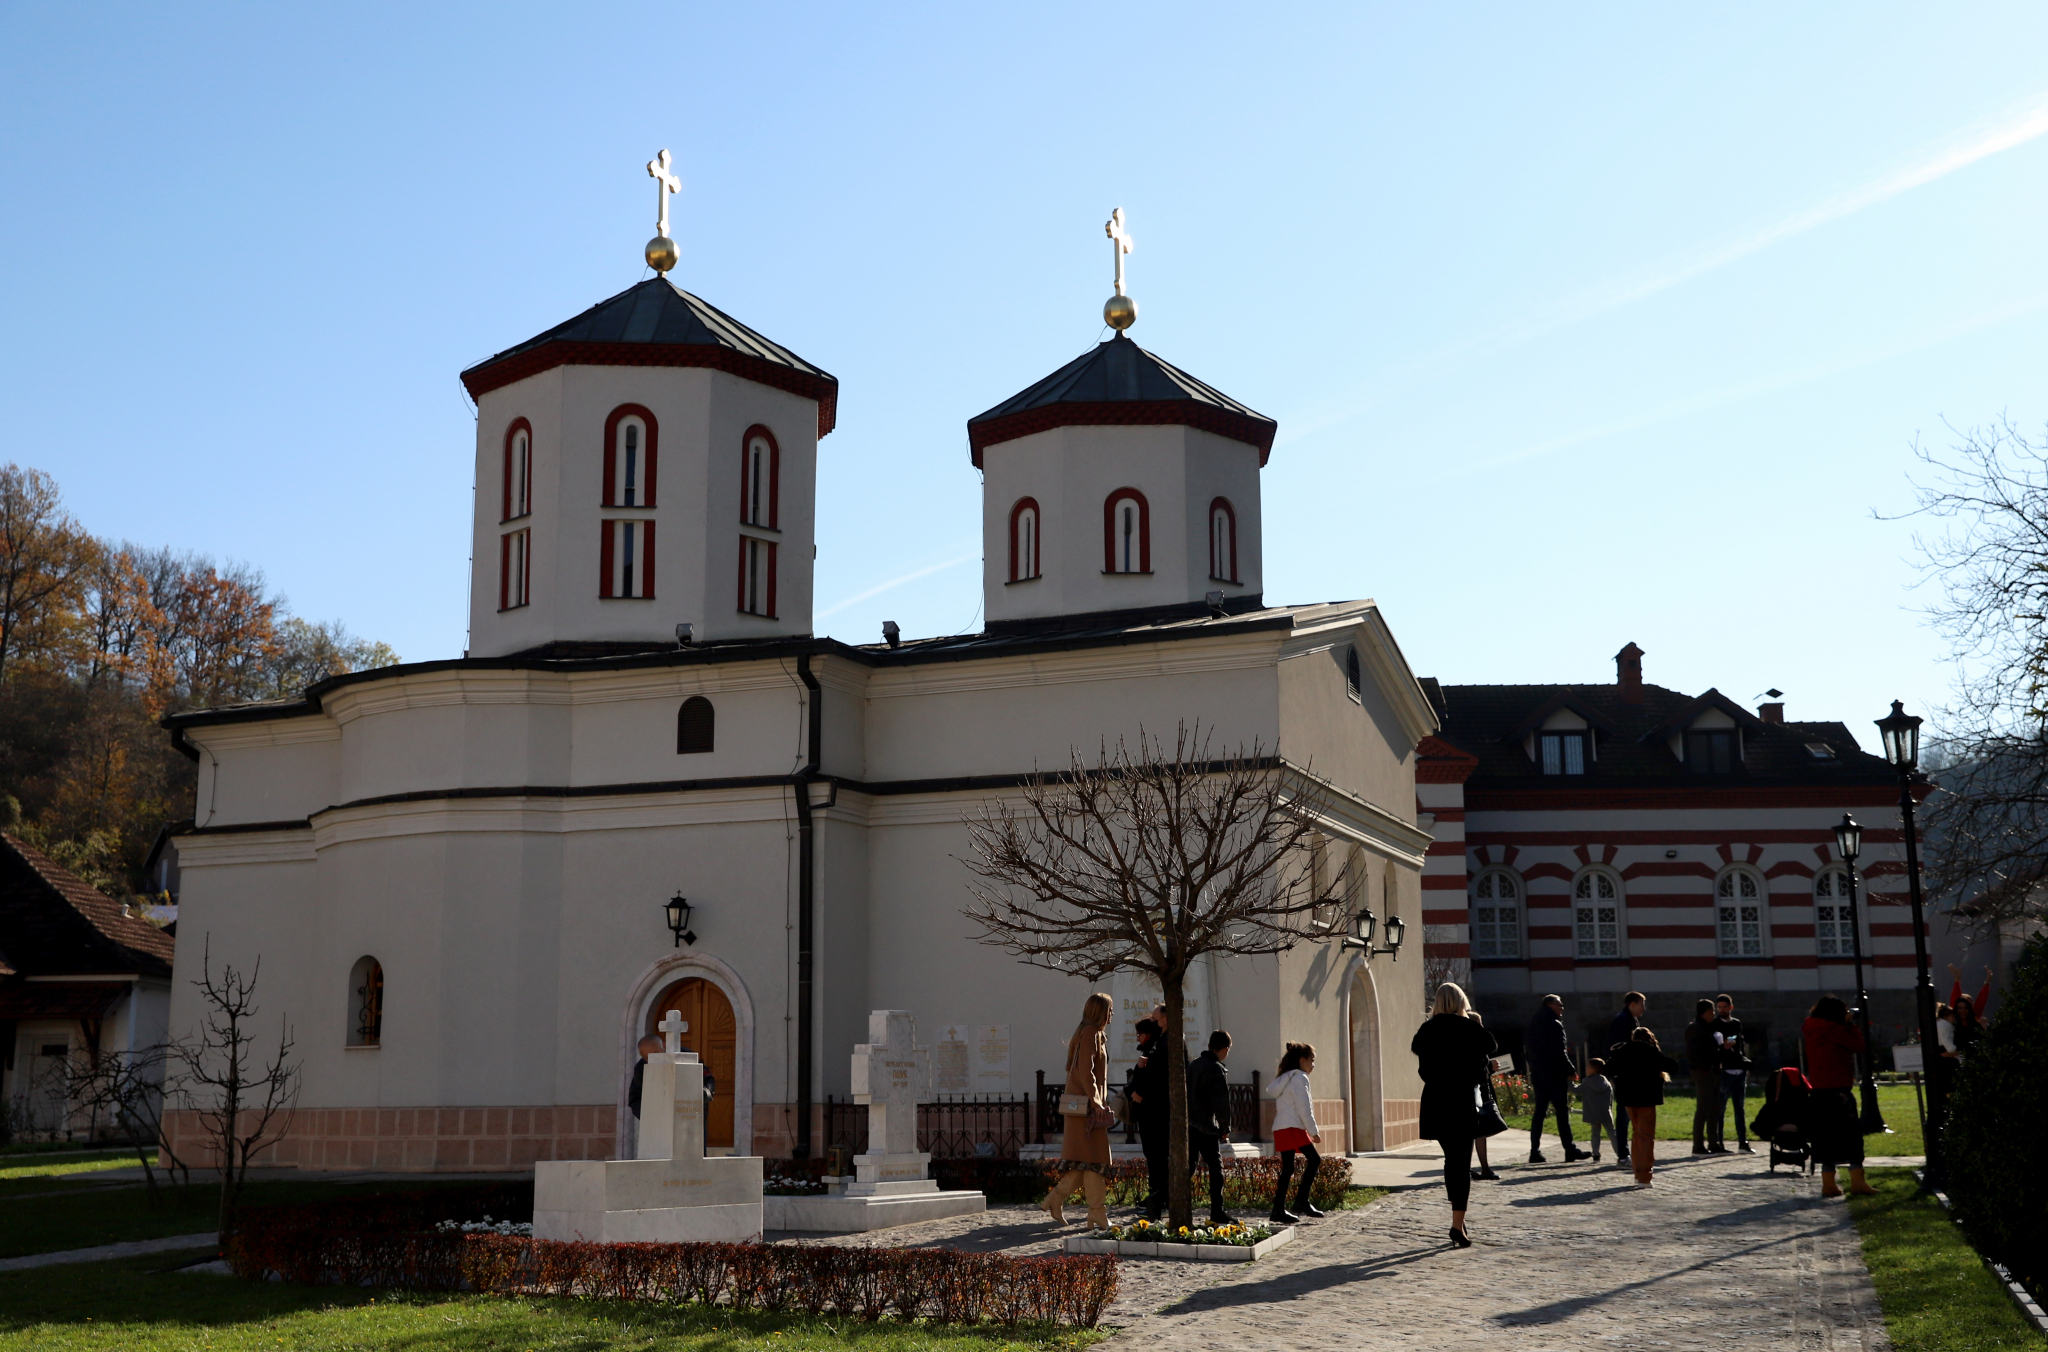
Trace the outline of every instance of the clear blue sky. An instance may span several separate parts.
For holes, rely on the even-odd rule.
[[[409,660],[457,655],[464,644],[473,424],[456,372],[636,281],[654,204],[643,163],[664,145],[677,157],[678,282],[840,376],[839,430],[822,445],[818,629],[865,642],[891,617],[911,636],[978,627],[978,490],[962,424],[1097,341],[1110,264],[1101,221],[1121,204],[1138,243],[1129,271],[1141,343],[1281,422],[1265,485],[1267,597],[1282,602],[1377,597],[1417,671],[1453,681],[1612,681],[1611,653],[1635,640],[1653,682],[1741,699],[1782,686],[1793,718],[1844,717],[1864,736],[1893,696],[1930,706],[1950,679],[1912,583],[1911,525],[1872,519],[1910,505],[1911,442],[2006,415],[2041,426],[2048,338],[2048,11],[2036,6],[1639,7],[1247,6],[64,6],[0,6],[0,457],[48,469],[95,531],[255,562],[300,612],[390,641]]]

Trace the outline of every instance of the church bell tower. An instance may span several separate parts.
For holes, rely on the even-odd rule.
[[[476,657],[531,652],[584,655],[670,645],[685,631],[693,642],[802,635],[811,632],[817,443],[835,424],[837,379],[667,280],[679,253],[668,231],[668,195],[678,187],[666,149],[647,168],[658,184],[658,225],[644,256],[658,274],[461,373],[478,411],[469,652]]]
[[[973,462],[984,475],[984,590],[989,629],[1059,627],[1258,608],[1262,597],[1259,473],[1269,456],[1278,424],[1140,347],[1126,336],[1138,309],[1125,290],[1124,257],[1133,247],[1119,208],[1105,226],[1115,257],[1115,292],[1104,307],[1104,320],[1116,331],[1110,339],[967,423]]]

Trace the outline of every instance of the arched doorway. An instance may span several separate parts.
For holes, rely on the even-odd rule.
[[[1380,1024],[1376,986],[1369,967],[1362,961],[1358,961],[1347,990],[1347,1016],[1349,1036],[1350,1090],[1353,1150],[1374,1151],[1385,1149],[1380,1051]]]
[[[706,1113],[706,1143],[709,1148],[730,1148],[735,1144],[734,1107],[737,1084],[736,1068],[737,1024],[732,1005],[723,992],[711,982],[698,976],[677,981],[664,988],[648,1007],[645,1021],[646,1031],[659,1036],[658,1026],[669,1010],[678,1010],[688,1029],[681,1036],[681,1048],[698,1054],[715,1088]]]

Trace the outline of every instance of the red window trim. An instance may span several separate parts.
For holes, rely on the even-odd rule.
[[[1009,521],[1009,580],[1015,582],[1037,577],[1042,574],[1042,556],[1040,549],[1042,538],[1042,509],[1033,497],[1027,496],[1019,499],[1013,506]],[[1031,554],[1034,561],[1041,566],[1029,578],[1019,575],[1018,518],[1027,508],[1034,512],[1032,528],[1033,537]]]
[[[1114,524],[1117,504],[1126,498],[1136,501],[1139,509],[1139,574],[1150,573],[1149,544],[1149,504],[1144,494],[1135,488],[1126,486],[1113,491],[1104,501],[1104,544],[1105,550],[1104,573],[1116,573],[1116,541]]]
[[[740,517],[741,523],[769,529],[779,529],[779,443],[772,430],[761,423],[749,427],[741,438]],[[767,494],[767,519],[766,523],[749,521],[747,517],[747,465],[749,444],[758,435],[766,440],[770,451],[769,462],[769,480]]]
[[[533,435],[530,422],[523,416],[513,420],[507,428],[504,439],[501,505],[501,523],[512,519],[510,495],[513,476],[513,442],[519,432],[523,431],[527,434],[528,460],[527,488],[528,492],[527,511],[522,516],[531,514],[533,483],[532,479]]]
[[[601,541],[600,550],[600,599],[613,599],[613,576],[615,524],[613,520],[605,519],[600,522]],[[611,480],[608,473],[607,484]]]
[[[501,543],[499,603],[498,608],[501,612],[509,608],[508,604],[509,596],[508,588],[509,568],[509,548],[510,534],[501,535]]]
[[[601,505],[605,507],[621,506],[615,501],[616,437],[619,422],[629,416],[638,416],[646,429],[644,488],[645,501],[634,504],[635,508],[644,507],[651,508],[657,506],[658,423],[651,411],[639,404],[623,404],[614,409],[607,417],[604,428],[603,443]]]
[[[1211,571],[1211,578],[1236,584],[1240,582],[1237,554],[1237,539],[1238,527],[1233,506],[1226,497],[1219,496],[1212,500],[1209,511]],[[1227,573],[1219,571],[1216,565],[1220,562],[1215,556],[1213,525],[1216,511],[1220,506],[1229,518],[1230,553]]]

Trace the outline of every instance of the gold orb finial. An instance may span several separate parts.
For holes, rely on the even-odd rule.
[[[664,235],[657,235],[647,243],[644,253],[647,264],[661,274],[665,274],[675,266],[680,258],[677,246],[673,240]]]
[[[1105,304],[1103,311],[1104,322],[1120,333],[1133,325],[1137,317],[1137,307],[1133,299],[1125,295],[1114,295]]]

